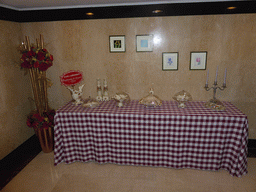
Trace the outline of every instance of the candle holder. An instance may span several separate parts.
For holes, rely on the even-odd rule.
[[[225,106],[219,101],[221,100],[216,99],[216,93],[217,89],[218,89],[222,91],[226,88],[226,84],[224,83],[223,82],[223,86],[219,87],[218,85],[217,87],[217,82],[215,81],[212,87],[208,87],[208,84],[206,84],[204,88],[205,88],[206,91],[211,91],[209,90],[213,89],[213,99],[210,99],[207,103],[206,101],[205,105],[207,108],[211,108],[211,109],[220,111],[225,110]]]

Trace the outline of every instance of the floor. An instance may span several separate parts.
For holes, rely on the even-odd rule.
[[[182,191],[187,192],[223,192],[251,192],[256,191],[256,158],[248,158],[248,174],[241,177],[242,178],[232,177],[227,171],[223,170],[217,172],[197,170],[188,169],[176,170],[178,169],[127,166],[123,166],[110,164],[100,165],[96,163],[83,163],[77,162],[69,165],[62,163],[57,166],[53,166],[54,156],[53,152],[49,153],[45,153],[41,152],[20,172],[2,189],[2,192],[88,192],[171,192],[173,191],[178,192]]]

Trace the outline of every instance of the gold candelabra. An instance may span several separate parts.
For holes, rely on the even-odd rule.
[[[222,92],[226,87],[226,81],[227,69],[225,69],[224,80],[223,84],[220,88],[220,86],[218,86],[217,82],[218,70],[218,66],[217,68],[216,75],[214,83],[212,87],[208,87],[209,71],[209,69],[207,73],[207,78],[206,82],[205,87],[204,87],[206,91],[210,91],[212,88],[213,92],[213,98],[211,99],[207,102],[205,104],[206,107],[209,108],[216,110],[224,110],[225,108],[221,102],[217,99],[216,100],[216,95],[217,89],[221,90]]]

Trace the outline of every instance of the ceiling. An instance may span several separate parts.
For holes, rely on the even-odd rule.
[[[35,10],[56,9],[76,8],[97,7],[106,7],[115,6],[136,5],[144,5],[161,4],[182,3],[208,2],[222,2],[235,1],[233,0],[0,0],[0,6],[3,7],[11,9],[20,11],[29,10]]]
[[[139,17],[158,17],[171,16],[206,15],[229,14],[243,14],[256,13],[256,0],[0,0],[0,20],[3,20],[19,22],[31,22],[54,21],[73,20],[96,19],[132,18]]]

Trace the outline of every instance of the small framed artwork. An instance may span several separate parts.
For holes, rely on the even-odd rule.
[[[178,52],[163,52],[162,55],[162,69],[163,71],[178,70]]]
[[[139,52],[152,52],[153,50],[153,35],[136,35],[136,43],[137,47],[136,51]]]
[[[201,52],[191,52],[190,63],[190,70],[206,70],[207,56],[207,52],[205,51]]]
[[[125,52],[125,36],[121,36],[122,35],[118,36],[111,36],[109,37],[110,43],[109,42],[110,46],[110,51],[111,53],[116,52]]]

